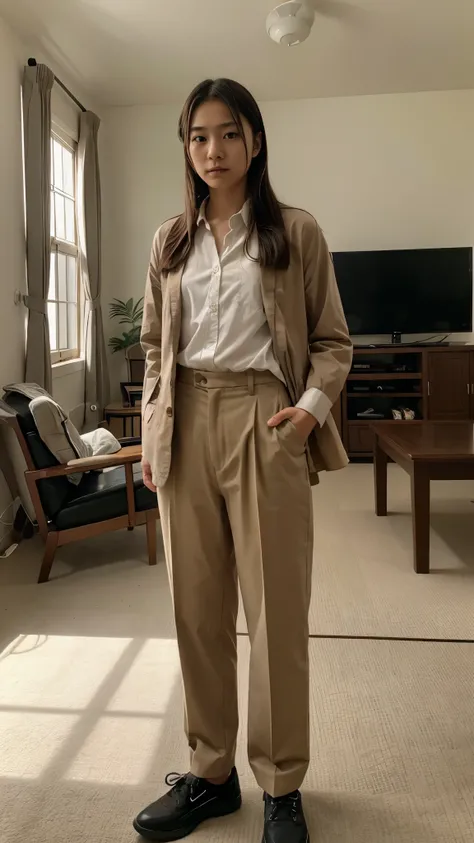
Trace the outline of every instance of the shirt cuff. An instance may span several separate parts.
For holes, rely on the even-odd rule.
[[[302,397],[296,405],[296,408],[303,409],[312,415],[317,421],[322,428],[332,408],[331,400],[319,389],[314,387],[305,391]]]

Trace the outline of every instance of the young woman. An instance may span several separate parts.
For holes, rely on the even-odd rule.
[[[178,126],[185,153],[186,201],[184,214],[163,224],[154,238],[146,290],[142,342],[147,357],[143,402],[143,473],[145,485],[158,493],[167,563],[171,582],[184,689],[187,737],[191,751],[191,773],[167,782],[171,790],[139,814],[133,826],[145,838],[167,842],[187,836],[202,821],[238,810],[242,796],[234,764],[238,726],[236,622],[239,580],[250,638],[248,749],[251,767],[265,795],[264,843],[306,843],[309,838],[299,790],[309,764],[308,612],[310,599],[312,554],[312,502],[309,478],[322,469],[340,469],[347,461],[330,411],[349,373],[352,351],[327,245],[315,220],[308,213],[279,204],[271,187],[267,167],[267,144],[261,112],[251,94],[236,82],[220,79],[199,84],[187,99]]]

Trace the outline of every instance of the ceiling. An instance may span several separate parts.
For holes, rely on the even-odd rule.
[[[28,48],[50,56],[58,76],[62,69],[68,80],[73,80],[97,102],[108,105],[128,105],[182,101],[194,84],[207,76],[230,76],[249,86],[259,100],[273,100],[401,92],[474,88],[474,0],[307,0],[318,11],[310,39],[298,47],[286,48],[274,44],[266,35],[265,18],[279,0],[0,0],[0,14],[16,31]]]

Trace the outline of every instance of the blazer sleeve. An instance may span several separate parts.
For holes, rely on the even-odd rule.
[[[328,399],[328,409],[334,405],[343,388],[351,367],[353,348],[343,310],[334,270],[332,258],[321,230],[313,218],[308,217],[303,229],[303,255],[305,295],[310,363],[310,368],[306,385],[307,390],[317,389]]]
[[[161,369],[162,306],[161,278],[158,270],[159,264],[159,231],[154,238],[151,252],[145,290],[143,317],[140,341],[146,356],[145,361],[145,370],[142,400],[142,414],[146,407],[152,397],[160,381]]]

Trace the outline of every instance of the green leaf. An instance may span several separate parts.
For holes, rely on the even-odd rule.
[[[142,297],[134,303],[133,297],[125,302],[115,297],[109,305],[109,314],[111,319],[115,318],[119,320],[119,325],[123,325],[130,326],[128,331],[124,331],[121,337],[113,337],[109,339],[108,344],[113,353],[123,350],[131,345],[139,343],[140,339],[144,305],[144,298]]]
[[[143,315],[143,300],[144,302],[143,296],[142,298],[138,300],[133,309],[133,318],[136,320],[141,319]]]
[[[115,300],[114,302],[110,304],[109,309],[110,314],[111,318],[115,318],[113,317],[128,315],[128,311],[125,303],[119,300]]]
[[[119,338],[113,337],[109,339],[108,344],[111,349],[112,349],[112,353],[115,353],[124,349],[123,341]]]

